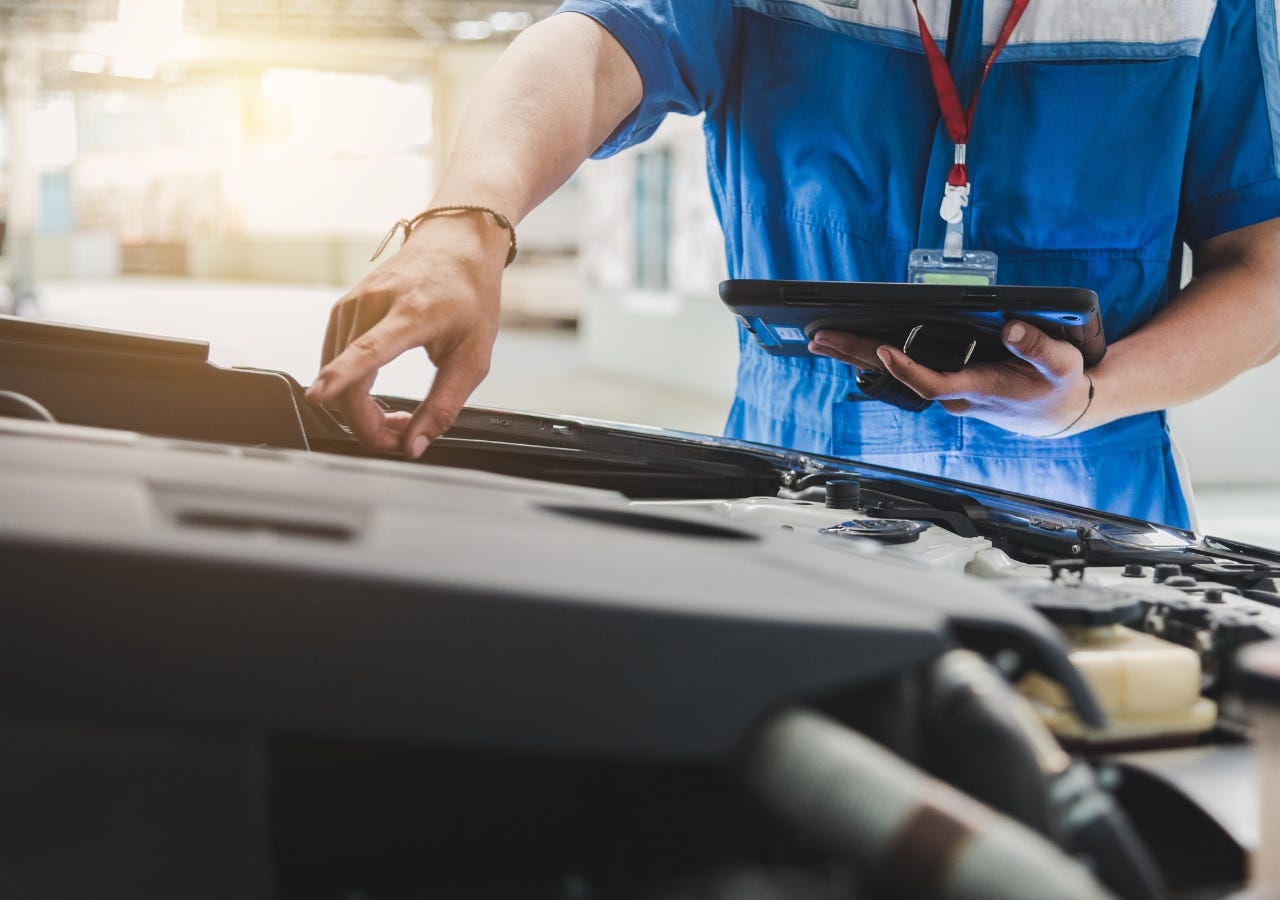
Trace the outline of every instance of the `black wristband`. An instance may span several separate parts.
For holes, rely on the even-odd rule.
[[[1050,434],[1038,436],[1042,438],[1051,438],[1062,434],[1068,431],[1081,421],[1090,408],[1095,394],[1095,388],[1091,377],[1087,372],[1083,372],[1089,384],[1088,399],[1085,407],[1079,415],[1063,428]]]

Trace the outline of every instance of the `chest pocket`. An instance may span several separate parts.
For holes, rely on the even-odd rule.
[[[1178,218],[1183,155],[1187,144],[1196,76],[1196,58],[1180,56],[1163,59],[1067,59],[1059,61],[1014,61],[998,63],[988,80],[975,121],[971,152],[975,181],[973,228],[994,247],[1073,251],[1131,251],[1162,244],[1166,250]]]

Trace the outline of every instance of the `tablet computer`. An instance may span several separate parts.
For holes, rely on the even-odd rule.
[[[1029,322],[1055,338],[1068,340],[1080,349],[1087,367],[1098,363],[1105,353],[1105,341],[1096,292],[1072,287],[801,281],[737,279],[720,283],[720,298],[768,353],[784,356],[806,356],[808,340],[820,329],[846,330],[902,347],[923,331],[942,331],[973,342],[966,362],[994,361],[1010,356],[999,337],[1003,326],[1010,318]]]

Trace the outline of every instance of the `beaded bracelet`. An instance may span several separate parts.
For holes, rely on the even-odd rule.
[[[1064,428],[1049,434],[1041,436],[1043,438],[1051,438],[1062,434],[1068,431],[1081,421],[1090,408],[1095,394],[1094,382],[1086,371],[1084,374],[1089,384],[1089,389],[1087,402],[1083,411]]]
[[[450,205],[427,209],[411,219],[400,219],[396,221],[378,246],[370,261],[377,260],[397,231],[403,230],[402,245],[407,240],[413,229],[426,219],[438,215],[459,212],[477,212],[489,214],[510,233],[510,243],[504,267],[510,265],[517,256],[517,241],[515,229],[507,217],[491,208],[477,205]]]

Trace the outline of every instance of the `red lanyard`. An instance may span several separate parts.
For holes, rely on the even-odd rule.
[[[956,159],[948,177],[948,184],[954,187],[967,187],[969,183],[964,149],[969,137],[981,89],[993,64],[1004,48],[1030,0],[1014,0],[995,44],[985,64],[981,78],[970,100],[967,110],[962,107],[954,80],[946,61],[934,40],[920,11],[918,0],[913,0],[919,23],[921,37],[945,126],[949,135],[956,145]],[[955,41],[955,35],[949,35],[948,40]]]

